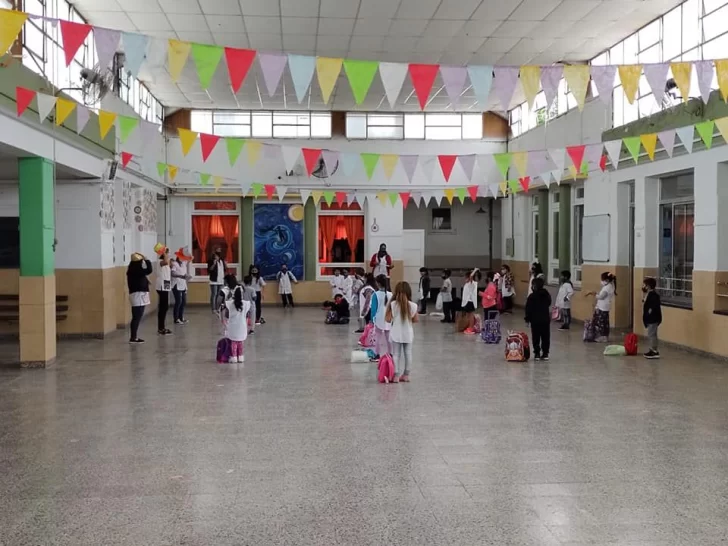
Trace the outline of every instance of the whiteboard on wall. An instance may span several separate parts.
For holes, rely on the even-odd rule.
[[[603,214],[605,215],[583,216],[582,235],[582,259],[586,262],[608,262],[610,258],[610,214]]]

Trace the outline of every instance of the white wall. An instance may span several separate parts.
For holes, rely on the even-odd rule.
[[[0,186],[0,217],[19,217],[19,203],[18,186],[17,181],[13,182],[3,182]]]

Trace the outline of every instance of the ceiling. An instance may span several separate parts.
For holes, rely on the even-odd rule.
[[[244,48],[309,55],[357,58],[383,61],[452,64],[550,64],[559,61],[587,61],[678,4],[682,0],[75,0],[74,5],[91,24],[166,38]],[[257,62],[237,96],[232,94],[223,60],[207,93],[201,89],[191,58],[179,82],[174,84],[168,74],[141,75],[154,95],[167,107],[266,109],[320,109],[353,110],[358,109],[345,77],[341,76],[328,106],[323,103],[317,82],[299,106],[288,71],[274,97],[268,97]],[[503,110],[492,94],[489,105],[478,104],[471,90],[466,90],[457,105],[450,104],[438,75],[427,111]],[[391,109],[378,76],[360,110],[387,110]],[[420,110],[411,85],[407,79],[394,109],[403,111]],[[523,99],[514,96],[513,106]]]

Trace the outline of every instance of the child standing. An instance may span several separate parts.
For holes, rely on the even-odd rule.
[[[601,274],[601,288],[599,292],[588,292],[585,296],[596,296],[596,307],[593,320],[596,336],[595,342],[604,343],[608,342],[610,331],[610,311],[613,300],[616,295],[616,276],[607,271]]]
[[[236,287],[232,289],[232,298],[225,300],[225,308],[227,317],[226,326],[226,337],[231,341],[231,352],[230,363],[244,363],[244,342],[248,335],[247,318],[251,309],[251,304],[243,299],[243,288],[237,285],[237,280],[235,280]]]
[[[265,321],[262,315],[262,291],[266,284],[265,280],[261,277],[259,269],[256,265],[251,265],[249,273],[252,278],[252,286],[256,292],[256,299],[255,304],[256,310],[255,314],[256,318],[256,324],[265,324]]]
[[[366,273],[364,277],[364,284],[361,289],[359,295],[359,329],[354,333],[363,333],[366,325],[372,321],[370,311],[372,298],[376,291],[376,281],[372,273]]]
[[[332,299],[336,297],[337,294],[344,294],[344,276],[343,278],[340,271],[338,268],[334,270],[334,277],[330,280],[330,284],[332,291]]]
[[[494,279],[495,275],[491,270],[486,273],[486,287],[482,294],[481,302],[483,309],[484,321],[489,319],[490,313],[494,312],[498,313],[497,296],[498,289]]]
[[[153,247],[159,258],[159,266],[155,283],[155,287],[159,298],[158,307],[158,335],[171,335],[172,331],[166,328],[166,317],[169,306],[169,295],[171,291],[172,282],[171,273],[171,260],[169,256],[169,249],[159,243]]]
[[[391,300],[387,307],[385,319],[391,324],[390,338],[392,347],[392,354],[395,366],[395,374],[392,383],[410,382],[410,373],[412,358],[412,350],[414,334],[413,323],[418,322],[418,306],[412,300],[411,286],[406,282],[400,282],[396,286]]]
[[[256,292],[252,285],[253,280],[251,275],[248,275],[243,278],[243,299],[251,304],[250,321],[250,326],[248,332],[249,335],[254,333],[254,328],[256,321],[256,314],[255,303],[257,296]]]
[[[387,305],[392,297],[392,293],[386,290],[388,281],[386,275],[379,275],[376,279],[378,290],[372,297],[371,302],[371,316],[375,327],[376,345],[377,355],[392,354],[392,349],[390,341],[390,331],[392,326],[391,322],[386,320],[386,311]]]
[[[427,313],[427,303],[430,293],[430,285],[431,283],[429,275],[429,271],[426,267],[422,267],[419,271],[421,276],[419,282],[418,292],[419,314],[426,315]]]
[[[532,283],[531,294],[527,297],[525,320],[531,326],[532,340],[534,352],[534,360],[539,360],[548,361],[550,348],[550,309],[552,301],[549,293],[544,287],[544,280],[540,277],[535,277]]]
[[[562,326],[558,329],[561,331],[565,331],[570,329],[571,319],[571,301],[575,291],[571,279],[571,271],[565,270],[561,272],[561,285],[558,292],[556,300],[556,307],[559,309]]]
[[[442,296],[443,310],[444,317],[441,323],[450,323],[454,322],[453,311],[452,285],[451,274],[451,269],[444,269],[442,275],[443,283],[440,291]]]
[[[643,323],[647,331],[649,346],[649,351],[643,355],[648,359],[660,359],[658,347],[658,329],[662,321],[661,303],[659,295],[656,290],[656,279],[649,277],[644,279],[642,290],[645,295],[643,306]]]
[[[187,263],[193,259],[188,254],[183,246],[175,253],[176,259],[172,261],[171,269],[172,285],[172,292],[174,296],[174,300],[173,315],[175,324],[187,324],[189,321],[184,318],[184,314],[187,298],[187,282],[192,278],[188,273]]]
[[[279,286],[278,291],[281,298],[284,309],[289,306],[293,309],[294,305],[292,294],[292,283],[296,284],[298,283],[297,279],[293,273],[289,271],[286,264],[283,264],[280,271],[278,272],[276,276]]]
[[[509,266],[504,264],[501,268],[500,287],[503,308],[502,311],[505,314],[509,314],[512,312],[513,304],[513,298],[515,295],[514,278]]]

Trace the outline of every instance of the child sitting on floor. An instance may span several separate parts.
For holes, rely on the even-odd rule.
[[[325,321],[326,324],[349,324],[350,316],[349,304],[342,294],[336,294],[333,302],[327,301],[323,303],[323,308],[328,311]]]

